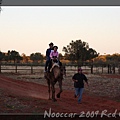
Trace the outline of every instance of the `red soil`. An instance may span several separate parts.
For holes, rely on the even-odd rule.
[[[11,112],[15,113],[18,112],[27,113],[31,113],[34,111],[37,113],[44,113],[45,110],[49,111],[50,107],[52,110],[52,111],[62,113],[81,113],[83,110],[86,114],[89,110],[90,112],[95,111],[93,112],[99,111],[99,113],[100,115],[102,111],[107,110],[107,113],[111,113],[115,112],[116,109],[119,114],[120,110],[120,102],[118,102],[111,100],[102,97],[96,96],[91,96],[84,92],[85,93],[83,93],[82,104],[78,104],[77,102],[77,98],[74,98],[74,91],[72,90],[64,90],[62,94],[61,93],[61,98],[57,99],[57,102],[53,102],[50,100],[48,100],[48,93],[47,86],[42,85],[34,83],[22,81],[16,80],[0,75],[0,88],[8,95],[14,98],[14,97],[21,98],[22,105],[23,104],[28,105],[31,107],[21,110],[23,111],[15,110]],[[56,89],[56,93],[57,93],[59,89]],[[22,100],[23,97],[23,102]],[[24,99],[26,98],[27,100]],[[8,110],[7,113],[9,112]]]
[[[120,75],[112,74],[102,74],[99,76],[101,76],[109,78],[116,78],[120,79]]]

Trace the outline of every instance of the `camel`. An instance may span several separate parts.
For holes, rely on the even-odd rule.
[[[48,72],[44,73],[45,78],[47,81],[48,86],[49,100],[51,100],[50,92],[52,89],[52,99],[54,102],[57,101],[55,97],[55,85],[58,81],[59,85],[59,89],[60,89],[58,94],[56,95],[58,99],[59,97],[60,99],[60,95],[62,92],[62,85],[63,75],[67,75],[66,74],[65,66],[61,66],[61,67],[56,63],[55,62],[52,66],[51,70],[50,71],[52,72]],[[51,90],[50,88],[51,86]]]

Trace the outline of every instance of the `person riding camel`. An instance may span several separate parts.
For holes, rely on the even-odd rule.
[[[51,59],[50,56],[51,51],[53,51],[53,45],[55,45],[51,42],[49,45],[49,47],[46,51],[46,61],[45,68],[45,72],[47,72],[47,68],[49,65]]]
[[[58,60],[59,54],[57,50],[58,48],[59,47],[55,46],[52,48],[55,50],[51,51],[50,56],[51,59],[54,60],[56,60],[53,58],[57,58],[55,59]],[[57,62],[58,61],[56,61],[56,62]]]
[[[50,70],[52,66],[52,62],[57,63],[60,65],[58,66],[62,66],[62,64],[59,59],[59,54],[57,50],[59,48],[56,46],[52,47],[54,48],[53,52],[52,50],[50,54],[50,59],[51,59],[49,64],[48,71],[49,73],[50,71]]]

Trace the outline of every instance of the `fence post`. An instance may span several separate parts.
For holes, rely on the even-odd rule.
[[[93,74],[93,65],[91,65],[91,74]]]
[[[93,74],[93,60],[91,60],[91,74]]]
[[[110,64],[110,75],[112,73],[111,66]]]
[[[115,74],[115,65],[113,65],[113,74]]]
[[[17,64],[15,64],[15,71],[17,74]]]
[[[33,74],[33,66],[31,64],[31,74]]]

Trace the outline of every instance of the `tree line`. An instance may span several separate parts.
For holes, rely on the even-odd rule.
[[[62,55],[63,54],[59,53],[59,59],[62,60],[66,61],[67,59],[70,63],[74,64],[73,63],[78,65],[79,66],[83,65],[86,62],[104,63],[107,62],[119,62],[120,60],[120,54],[117,53],[112,55],[99,55],[99,54],[95,49],[91,48],[90,48],[88,43],[81,40],[72,40],[67,46],[63,46],[63,52],[66,54]],[[37,63],[44,63],[44,62],[46,58],[47,57],[39,52],[29,54],[31,55],[29,56],[27,56],[23,53],[21,56],[18,51],[12,50],[8,50],[7,54],[0,51],[0,62],[3,62],[10,63],[8,62],[12,63],[10,62],[19,63],[23,62],[26,63],[30,62]]]
[[[14,62],[12,63],[21,63],[21,61],[27,63],[30,61],[38,63],[38,61],[42,61],[41,62],[44,60],[44,56],[40,53],[37,52],[35,53],[30,54],[30,56],[27,56],[23,53],[22,55],[18,54],[20,53],[14,50],[12,50],[10,51],[9,49],[7,53],[4,53],[0,51],[0,62],[4,61],[5,62],[10,63]]]

